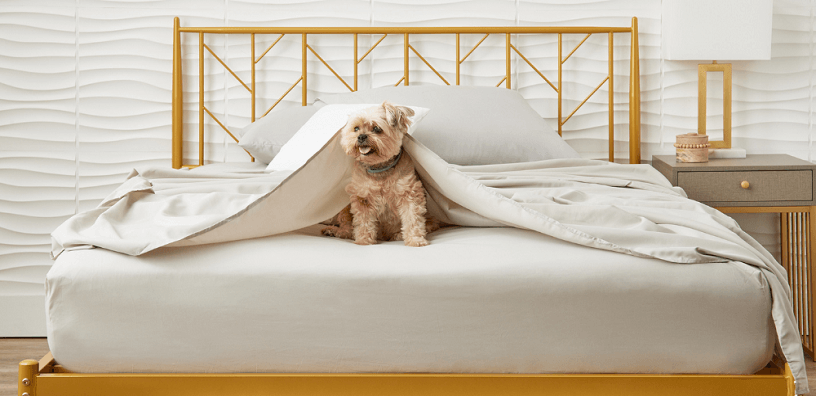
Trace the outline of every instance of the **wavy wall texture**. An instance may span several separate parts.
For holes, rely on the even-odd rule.
[[[70,215],[93,207],[117,185],[134,166],[169,166],[172,18],[177,15],[185,26],[329,26],[630,25],[632,16],[638,16],[640,30],[643,156],[673,153],[674,135],[696,131],[696,63],[661,60],[661,0],[447,0],[443,1],[385,0],[74,0],[7,0],[0,7],[0,117],[0,317],[15,319],[0,321],[0,336],[44,335],[43,278],[52,263],[49,257],[50,232]],[[813,157],[814,59],[814,0],[775,0],[772,61],[733,63],[733,143],[753,153],[788,153],[810,161]],[[250,97],[246,89],[205,50],[205,106],[235,133],[250,121]],[[261,116],[300,76],[300,37],[284,37],[257,66],[257,117]],[[571,112],[606,76],[607,36],[591,36],[567,63],[563,77],[565,113]],[[564,127],[564,138],[588,158],[606,157],[608,84],[604,84]],[[359,89],[395,84],[402,76],[402,37],[389,37],[360,64]],[[615,35],[614,61],[616,157],[627,157],[629,35]],[[504,38],[490,36],[462,66],[462,85],[496,85],[504,74]],[[198,38],[184,34],[185,141],[198,142]],[[520,59],[512,60],[513,84],[555,128],[556,93]],[[451,83],[455,77],[455,41],[453,36],[413,36],[410,43]],[[248,84],[251,61],[249,36],[209,35],[205,42]],[[350,37],[311,37],[308,43],[352,86],[353,44]],[[554,83],[557,76],[557,38],[521,36],[513,39],[521,51]],[[208,161],[247,161],[249,156],[236,147],[216,123],[206,115],[204,125]],[[349,90],[310,52],[308,99]],[[778,255],[778,221],[772,216],[742,216],[738,220],[770,250]],[[415,56],[410,62],[412,84],[441,84],[441,80]],[[257,57],[278,37],[259,34],[255,46]],[[301,91],[298,86],[281,102],[280,107],[300,105]],[[566,35],[563,49],[568,52],[584,37]],[[463,55],[482,37],[462,36]],[[191,144],[185,153],[188,163],[197,161],[197,149]],[[359,48],[367,48],[379,38],[360,36]],[[708,123],[721,120],[715,111]]]
[[[49,255],[51,230],[76,212],[76,58],[75,7],[40,7],[25,5],[4,7],[0,16],[0,63],[0,316],[6,319],[0,321],[0,336],[43,335],[43,279],[51,264]]]

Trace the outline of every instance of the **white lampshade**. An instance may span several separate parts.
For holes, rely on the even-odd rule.
[[[662,0],[662,29],[663,57],[667,60],[727,61],[740,60],[769,60],[771,56],[771,39],[773,8],[773,0]]]

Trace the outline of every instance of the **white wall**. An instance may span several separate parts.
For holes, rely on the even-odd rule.
[[[377,0],[304,1],[172,0],[168,1],[44,0],[8,0],[0,4],[0,319],[0,336],[44,335],[43,278],[51,265],[49,233],[67,217],[95,206],[134,166],[169,166],[172,16],[180,16],[183,25],[239,26],[526,25],[629,25],[632,15],[640,19],[644,157],[673,153],[674,135],[696,131],[696,62],[666,62],[660,58],[661,0],[530,0],[459,0],[441,1]],[[814,17],[815,0],[775,0],[772,61],[733,63],[733,143],[753,153],[788,153],[807,160],[813,159]],[[565,66],[575,71],[565,73],[566,109],[576,106],[606,75],[606,37],[591,37]],[[209,57],[206,64],[207,104],[230,127],[240,127],[248,121],[248,93]],[[602,157],[605,145],[606,99],[605,87],[566,125],[565,138],[587,157]],[[263,110],[299,76],[299,38],[285,38],[263,62],[279,72],[260,72],[258,93],[269,97],[258,102]],[[401,38],[388,38],[363,65],[361,88],[395,83],[401,77]],[[463,84],[495,85],[503,76],[503,39],[491,37],[472,56],[480,65],[465,63]],[[518,88],[546,118],[555,115],[554,93],[529,69],[518,61],[513,68]],[[625,140],[629,35],[616,38],[616,127],[619,139]],[[453,38],[418,37],[413,44],[451,82],[454,52]],[[207,43],[248,81],[249,59],[248,38],[213,36]],[[351,43],[349,39],[315,38],[309,42],[345,77],[351,74]],[[555,80],[555,38],[527,38],[519,40],[522,51]],[[341,92],[346,89],[312,57],[309,99],[328,92]],[[187,109],[197,109],[195,38],[186,36],[185,50],[192,60],[185,63]],[[208,146],[215,160],[246,160],[242,152],[227,144],[217,126],[207,121],[207,136],[218,143]],[[745,221],[745,226],[771,247],[776,240],[774,216]],[[417,59],[412,59],[412,83],[438,83],[438,79]],[[188,113],[190,136],[196,130],[197,114]],[[297,88],[283,106],[299,103],[301,94]],[[275,37],[265,37],[256,46],[262,52]],[[463,48],[474,45],[479,36],[466,38]],[[564,48],[572,47],[583,37],[571,37]]]

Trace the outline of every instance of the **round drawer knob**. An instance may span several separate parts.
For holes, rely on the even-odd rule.
[[[748,181],[742,181],[740,184],[740,185],[743,189],[747,189],[751,186],[750,185]]]

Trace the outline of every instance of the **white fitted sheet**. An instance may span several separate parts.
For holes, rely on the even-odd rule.
[[[360,248],[349,241],[320,236],[318,226],[278,236],[190,247],[162,248],[135,258],[101,249],[65,251],[46,276],[48,342],[55,359],[69,370],[81,372],[411,372],[586,373],[752,373],[764,366],[772,355],[775,339],[767,281],[756,268],[737,262],[680,265],[575,245],[533,232],[510,228],[452,228],[432,233],[429,247],[409,248],[396,241]]]

